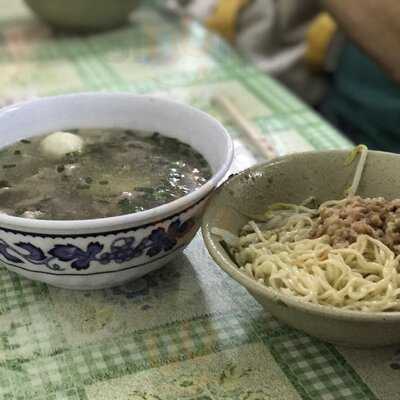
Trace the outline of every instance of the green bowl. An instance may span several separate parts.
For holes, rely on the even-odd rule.
[[[245,215],[260,215],[268,205],[278,202],[300,203],[310,196],[315,196],[319,201],[343,198],[345,188],[349,187],[353,177],[356,161],[350,166],[344,166],[348,151],[332,151],[301,153],[282,157],[270,162],[250,168],[228,179],[213,195],[203,216],[202,231],[206,246],[216,263],[229,275],[246,288],[265,309],[282,322],[327,342],[355,347],[375,347],[400,343],[400,312],[381,312],[367,313],[311,304],[299,301],[294,297],[282,294],[255,281],[241,272],[221,245],[217,236],[212,234],[212,228],[216,227],[238,234],[241,227],[250,220]],[[374,197],[381,196],[391,199],[400,197],[400,155],[380,152],[370,151],[358,192],[362,196]]]
[[[127,22],[129,15],[139,1],[137,0],[25,0],[25,2],[38,17],[53,27],[62,30],[78,32],[89,32],[109,29],[117,27]]]

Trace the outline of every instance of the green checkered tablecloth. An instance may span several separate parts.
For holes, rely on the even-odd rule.
[[[163,269],[122,287],[92,292],[71,292],[24,280],[0,266],[0,400],[79,400],[151,400],[280,399],[285,400],[400,399],[400,353],[394,348],[363,350],[341,348],[320,342],[281,324],[264,312],[245,290],[220,271],[209,257],[199,234],[182,256]],[[255,123],[269,139],[277,154],[310,149],[341,148],[350,146],[344,138],[273,80],[242,61],[228,46],[193,22],[176,18],[155,5],[142,7],[133,14],[130,25],[111,32],[85,37],[56,36],[34,19],[18,0],[2,1],[0,12],[0,105],[38,96],[80,91],[129,91],[137,93],[151,93],[190,103],[214,115],[226,125],[234,138],[237,151],[234,169],[242,169],[258,161],[256,153],[242,141],[240,129],[223,112],[212,105],[210,99],[213,94],[222,92],[234,99],[247,118]]]

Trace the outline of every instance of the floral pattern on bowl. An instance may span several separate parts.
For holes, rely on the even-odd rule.
[[[78,235],[51,235],[20,232],[14,230],[0,229],[0,261],[11,270],[33,279],[39,279],[60,287],[84,289],[112,287],[131,279],[135,279],[166,264],[177,252],[183,250],[193,237],[199,228],[199,219],[207,198],[180,213],[163,220],[142,226],[125,229],[113,232],[103,232],[96,234]]]
[[[118,237],[112,241],[109,251],[104,251],[104,245],[99,241],[90,242],[84,250],[76,245],[71,243],[63,244],[55,244],[51,249],[46,252],[29,242],[19,242],[11,244],[0,238],[0,258],[4,263],[14,266],[21,265],[29,263],[46,268],[53,271],[64,271],[68,268],[59,262],[68,263],[68,267],[77,271],[89,269],[92,262],[97,262],[105,266],[111,262],[119,264],[130,261],[145,254],[150,257],[154,257],[163,252],[167,253],[176,247],[178,240],[183,238],[192,230],[195,225],[194,219],[190,219],[182,223],[180,219],[178,218],[169,224],[168,228],[160,227],[152,230],[151,234],[141,239],[139,243],[134,235]]]

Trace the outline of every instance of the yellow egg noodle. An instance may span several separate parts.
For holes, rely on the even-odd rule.
[[[392,250],[379,240],[365,234],[358,235],[355,242],[343,248],[332,248],[328,235],[310,239],[315,219],[322,207],[332,207],[347,199],[336,201],[327,201],[317,209],[307,208],[306,204],[299,206],[288,204],[277,204],[270,206],[265,215],[265,222],[258,223],[251,221],[243,228],[239,237],[219,229],[214,229],[213,233],[220,235],[227,244],[241,271],[263,284],[285,294],[295,296],[300,300],[311,303],[367,312],[390,311],[400,311],[400,291],[399,258]],[[366,160],[367,150],[365,146],[358,146],[351,154],[349,162],[360,152],[360,157],[351,187],[347,192],[347,196],[353,196],[357,190]]]

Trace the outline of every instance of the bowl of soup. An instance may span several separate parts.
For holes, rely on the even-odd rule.
[[[166,264],[187,246],[196,233],[203,210],[209,196],[228,171],[233,157],[232,141],[223,126],[213,118],[200,110],[171,101],[152,97],[127,94],[83,93],[37,99],[3,108],[0,112],[0,261],[8,269],[25,277],[60,287],[75,289],[95,289],[115,286],[129,280],[138,278]]]

